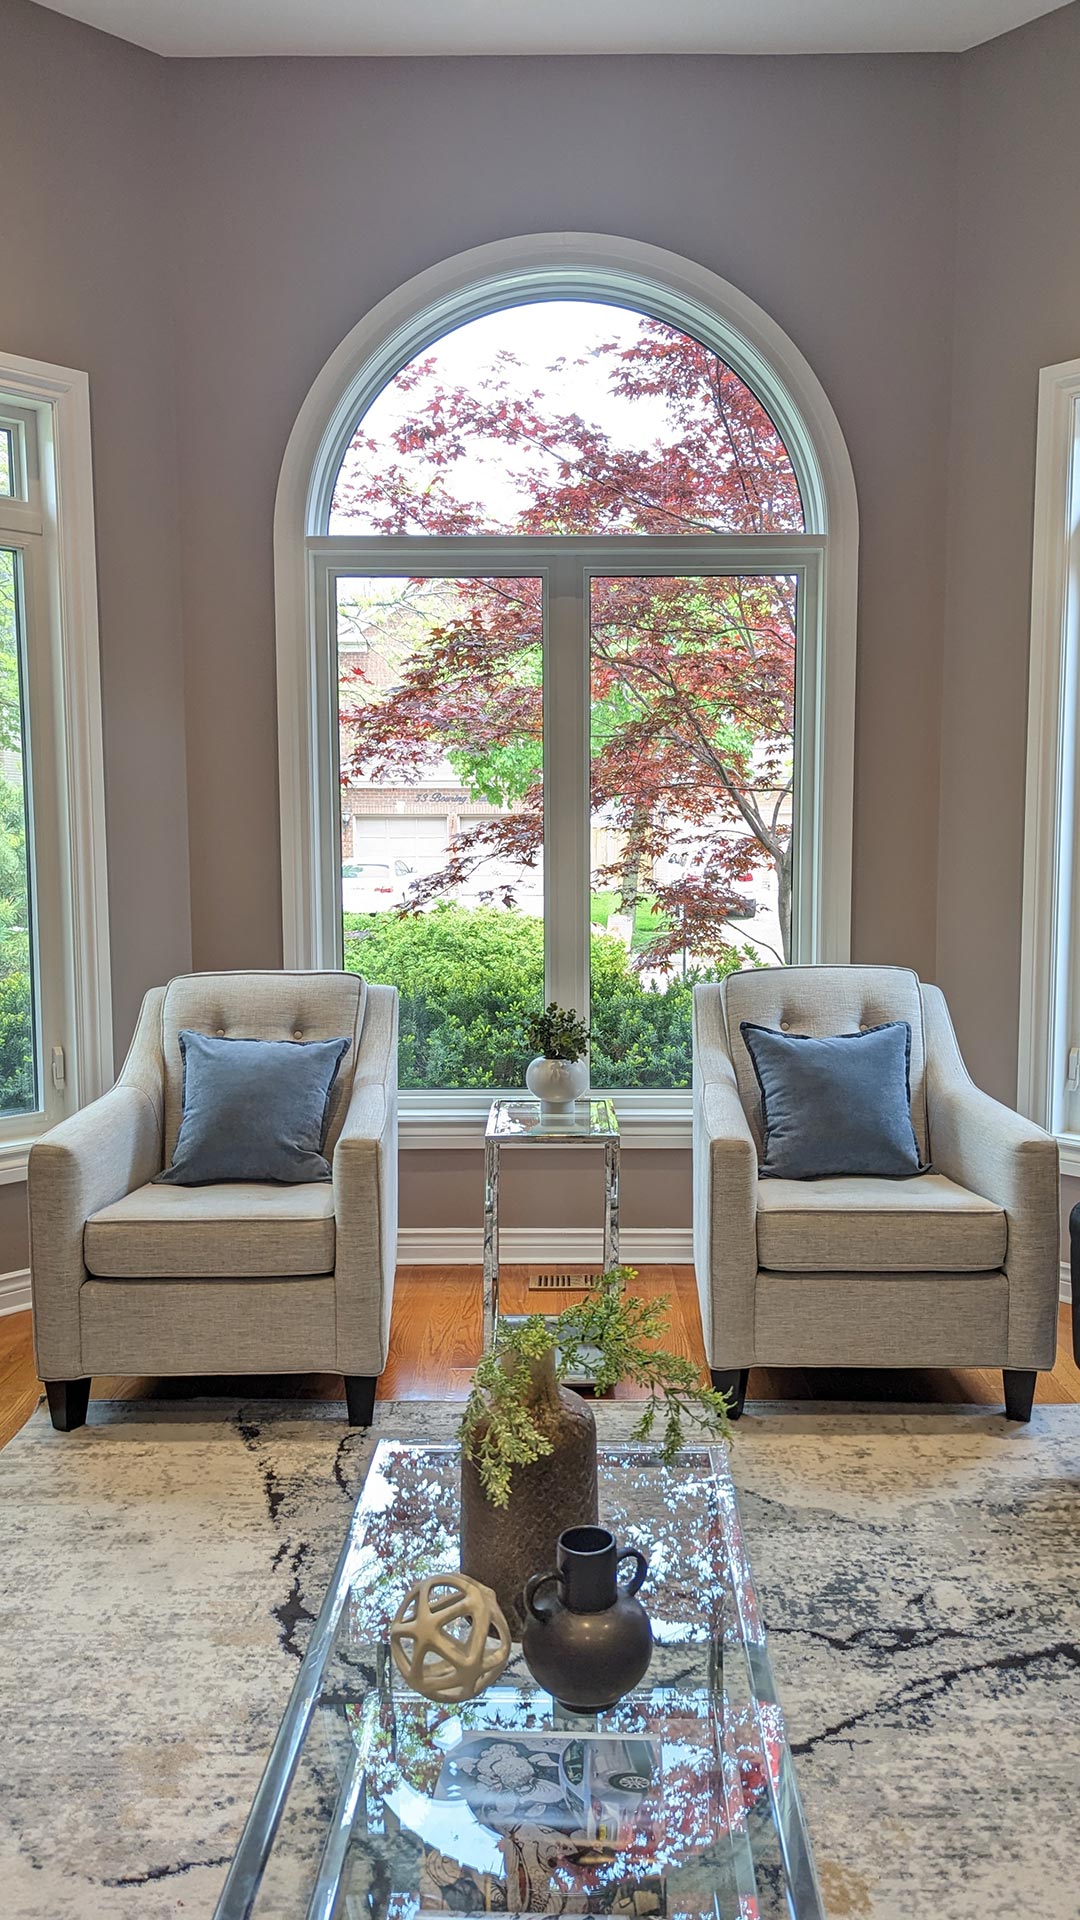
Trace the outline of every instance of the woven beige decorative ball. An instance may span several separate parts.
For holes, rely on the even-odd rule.
[[[509,1628],[492,1589],[456,1571],[425,1578],[406,1595],[390,1627],[390,1644],[393,1661],[404,1680],[423,1696],[438,1702],[459,1702],[475,1697],[503,1671],[512,1650]]]

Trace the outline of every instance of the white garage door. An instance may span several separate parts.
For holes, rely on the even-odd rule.
[[[406,815],[355,815],[353,831],[354,859],[389,860],[402,859],[419,874],[435,871],[446,860],[446,817],[410,817]]]

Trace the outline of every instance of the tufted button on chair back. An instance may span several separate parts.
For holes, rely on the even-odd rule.
[[[925,1088],[925,1043],[922,998],[918,976],[911,970],[896,967],[851,965],[774,968],[741,971],[726,977],[722,989],[728,1046],[735,1069],[740,1097],[760,1153],[763,1149],[760,1088],[739,1026],[742,1020],[777,1030],[818,1037],[847,1033],[905,1019],[911,1027],[910,1081],[912,1121],[922,1160],[929,1159]]]
[[[165,1080],[165,1165],[171,1161],[182,1115],[183,1068],[178,1036],[181,1029],[192,1029],[212,1037],[308,1041],[348,1037],[352,1044],[342,1060],[332,1097],[326,1149],[330,1153],[338,1137],[350,1096],[366,996],[366,985],[359,976],[343,972],[239,972],[180,975],[168,984],[162,1005],[162,1052]]]

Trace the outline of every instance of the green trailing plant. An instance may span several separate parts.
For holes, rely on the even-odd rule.
[[[696,1424],[723,1441],[731,1440],[727,1397],[701,1385],[694,1363],[660,1346],[670,1306],[668,1296],[645,1302],[627,1290],[636,1270],[623,1266],[602,1274],[585,1299],[550,1319],[536,1315],[511,1325],[500,1325],[494,1350],[479,1362],[460,1428],[462,1450],[477,1468],[486,1496],[494,1506],[505,1508],[509,1502],[513,1470],[551,1453],[554,1444],[536,1421],[531,1399],[535,1363],[553,1352],[557,1380],[587,1370],[599,1392],[625,1380],[646,1389],[647,1399],[632,1435],[636,1442],[652,1441],[661,1422],[660,1455],[669,1464],[683,1444],[686,1423]]]
[[[526,1044],[533,1052],[548,1059],[574,1063],[584,1056],[590,1040],[589,1028],[574,1010],[560,1008],[555,1002],[551,1002],[542,1013],[531,1017],[526,1024],[525,1032]]]

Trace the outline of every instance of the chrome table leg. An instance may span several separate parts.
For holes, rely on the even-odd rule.
[[[494,1345],[499,1309],[499,1236],[498,1213],[499,1150],[496,1142],[490,1139],[485,1142],[484,1233],[483,1260],[483,1319],[482,1350],[486,1353],[491,1351]]]
[[[603,1263],[604,1271],[609,1271],[619,1264],[619,1202],[620,1144],[617,1138],[605,1142],[605,1197]]]

